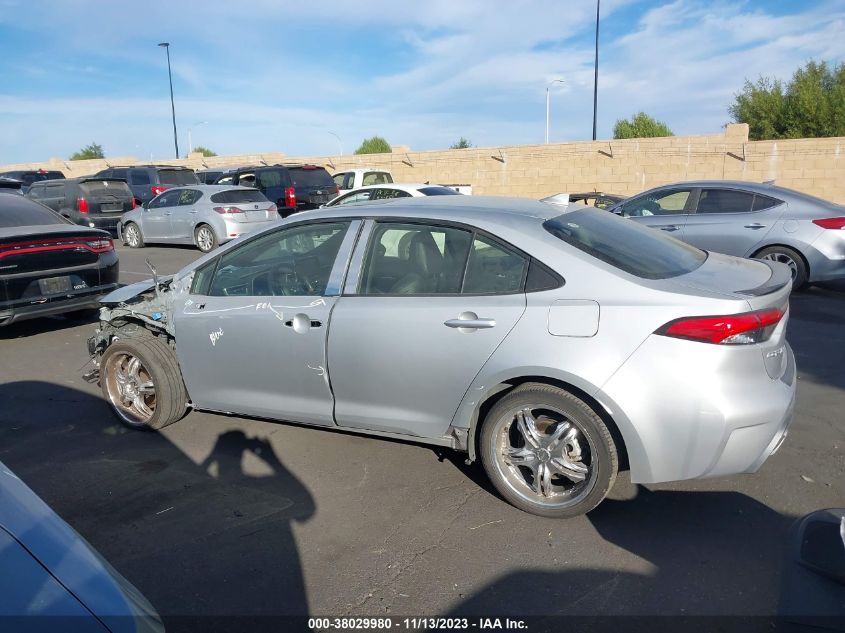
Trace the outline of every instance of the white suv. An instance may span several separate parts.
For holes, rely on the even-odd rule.
[[[390,184],[394,182],[390,171],[370,168],[363,168],[339,172],[333,175],[333,179],[339,190],[338,195],[363,186]]]

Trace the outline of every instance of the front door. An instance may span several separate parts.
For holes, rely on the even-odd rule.
[[[197,408],[324,425],[333,425],[333,402],[326,358],[326,340],[330,317],[340,291],[340,283],[360,221],[331,221],[290,226],[247,240],[196,271],[189,296],[174,311],[178,358],[191,400]]]
[[[142,217],[142,230],[145,240],[168,240],[172,239],[171,217],[173,210],[179,203],[180,190],[167,191],[150,201]]]
[[[372,237],[360,240],[344,295],[335,307],[329,333],[328,358],[335,401],[335,415],[338,426],[387,431],[426,437],[442,436],[447,430],[457,408],[471,382],[526,309],[523,287],[527,258],[507,246],[463,227],[390,221],[371,224]]]
[[[193,241],[193,229],[198,212],[198,210],[194,205],[203,195],[199,190],[189,189],[182,189],[180,193],[177,206],[171,208],[171,217],[170,215],[172,234],[173,238],[180,241]]]

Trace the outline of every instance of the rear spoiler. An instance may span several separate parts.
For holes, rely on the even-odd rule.
[[[766,265],[771,269],[772,273],[769,279],[763,284],[752,289],[735,291],[736,293],[748,296],[761,296],[778,291],[793,281],[791,271],[786,265],[764,260],[757,260]]]

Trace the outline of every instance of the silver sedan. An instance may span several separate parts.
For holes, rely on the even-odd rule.
[[[545,516],[568,517],[590,511],[609,493],[621,465],[629,468],[632,482],[650,483],[754,472],[781,444],[791,419],[796,389],[796,362],[785,339],[791,278],[786,265],[708,253],[604,211],[573,205],[567,209],[529,200],[449,196],[306,212],[203,257],[172,277],[123,287],[105,298],[99,327],[89,343],[103,393],[122,422],[130,427],[160,429],[180,419],[188,408],[247,415],[447,446],[479,459],[501,495],[516,507]]]
[[[141,248],[147,243],[194,244],[203,252],[209,252],[219,245],[253,231],[266,227],[279,219],[276,205],[268,200],[262,193],[252,188],[214,185],[194,185],[168,189],[141,207],[123,215],[117,227],[118,236],[131,248]]]

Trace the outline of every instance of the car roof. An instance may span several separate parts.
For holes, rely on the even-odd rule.
[[[374,167],[365,167],[361,168],[357,168],[347,169],[337,171],[335,175],[341,173],[348,173],[379,172],[390,173],[390,170],[388,168]]]
[[[390,217],[443,219],[476,224],[480,222],[513,224],[514,219],[538,220],[546,220],[559,216],[566,211],[561,207],[525,198],[489,196],[476,196],[454,195],[395,199],[388,201],[378,201],[346,206],[328,207],[303,212],[290,216],[301,220],[310,219],[344,217]]]
[[[733,180],[696,180],[692,181],[682,181],[654,187],[630,198],[637,198],[646,192],[681,186],[688,187],[741,189],[750,192],[780,198],[786,201],[790,199],[824,206],[841,210],[842,206],[827,200],[802,192],[777,185],[772,182],[757,182]]]
[[[385,188],[392,189],[397,189],[409,191],[417,191],[424,188],[431,187],[440,187],[449,188],[436,183],[406,183],[385,183],[362,186],[345,193],[346,196],[350,193],[375,189],[381,189]]]
[[[204,192],[214,193],[222,191],[233,190],[258,191],[258,190],[252,187],[248,187],[236,185],[196,184],[189,184],[169,187],[163,193],[171,191],[184,189],[197,190]]]

